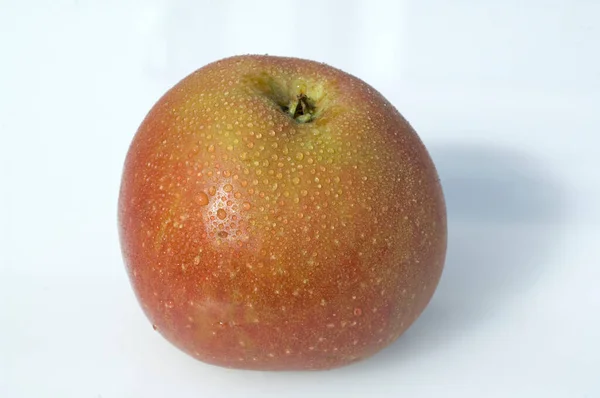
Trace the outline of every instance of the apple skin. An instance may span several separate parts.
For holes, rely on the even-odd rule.
[[[225,367],[262,370],[306,370],[331,369],[369,357],[395,341],[423,311],[435,291],[443,269],[447,240],[446,208],[436,169],[420,138],[403,117],[380,93],[358,78],[324,64],[302,59],[271,56],[246,55],[227,58],[207,65],[183,79],[158,100],[138,129],[126,157],[119,199],[119,231],[126,268],[136,297],[155,329],[179,349],[204,362]],[[311,120],[302,120],[302,108]]]

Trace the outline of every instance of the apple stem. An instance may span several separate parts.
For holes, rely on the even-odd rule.
[[[314,107],[307,96],[303,94],[299,94],[297,98],[291,101],[288,107],[284,107],[284,110],[295,120],[300,123],[305,123],[310,122],[313,118],[314,114]]]

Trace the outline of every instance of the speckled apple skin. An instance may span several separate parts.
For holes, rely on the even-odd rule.
[[[300,59],[269,56],[236,56],[209,64],[181,80],[155,104],[137,131],[126,157],[119,199],[118,219],[122,251],[131,284],[142,307],[155,329],[174,345],[199,360],[223,367],[268,370],[332,369],[373,355],[397,339],[418,317],[430,301],[442,273],[447,243],[446,209],[438,175],[426,148],[406,120],[381,94],[360,79],[324,64]],[[302,93],[315,100],[318,115],[309,123],[299,123],[283,111],[277,97]]]

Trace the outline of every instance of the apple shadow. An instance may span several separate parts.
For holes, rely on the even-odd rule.
[[[527,156],[510,150],[481,146],[431,146],[430,153],[436,165],[443,187],[448,211],[448,249],[444,271],[436,292],[427,308],[412,326],[394,343],[371,359],[357,363],[353,367],[379,367],[411,357],[423,355],[453,341],[466,331],[501,313],[507,305],[513,305],[515,298],[534,284],[544,271],[544,259],[550,255],[559,237],[555,231],[565,230],[559,226],[564,222],[566,210],[565,196],[557,182],[534,160]]]

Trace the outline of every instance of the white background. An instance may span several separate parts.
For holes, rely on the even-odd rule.
[[[599,0],[520,1],[444,0],[367,1],[195,1],[191,0],[99,1],[0,1],[0,396],[8,398],[227,397],[600,397],[600,19]],[[313,373],[270,373],[227,370],[205,365],[179,352],[153,331],[134,298],[124,270],[117,238],[116,211],[121,169],[132,136],[148,110],[167,89],[196,68],[223,57],[246,52],[305,57],[325,62],[361,77],[384,94],[411,121],[430,150],[442,178],[448,206],[449,246],[445,272],[434,299],[424,314],[398,342],[369,360],[338,370]]]

